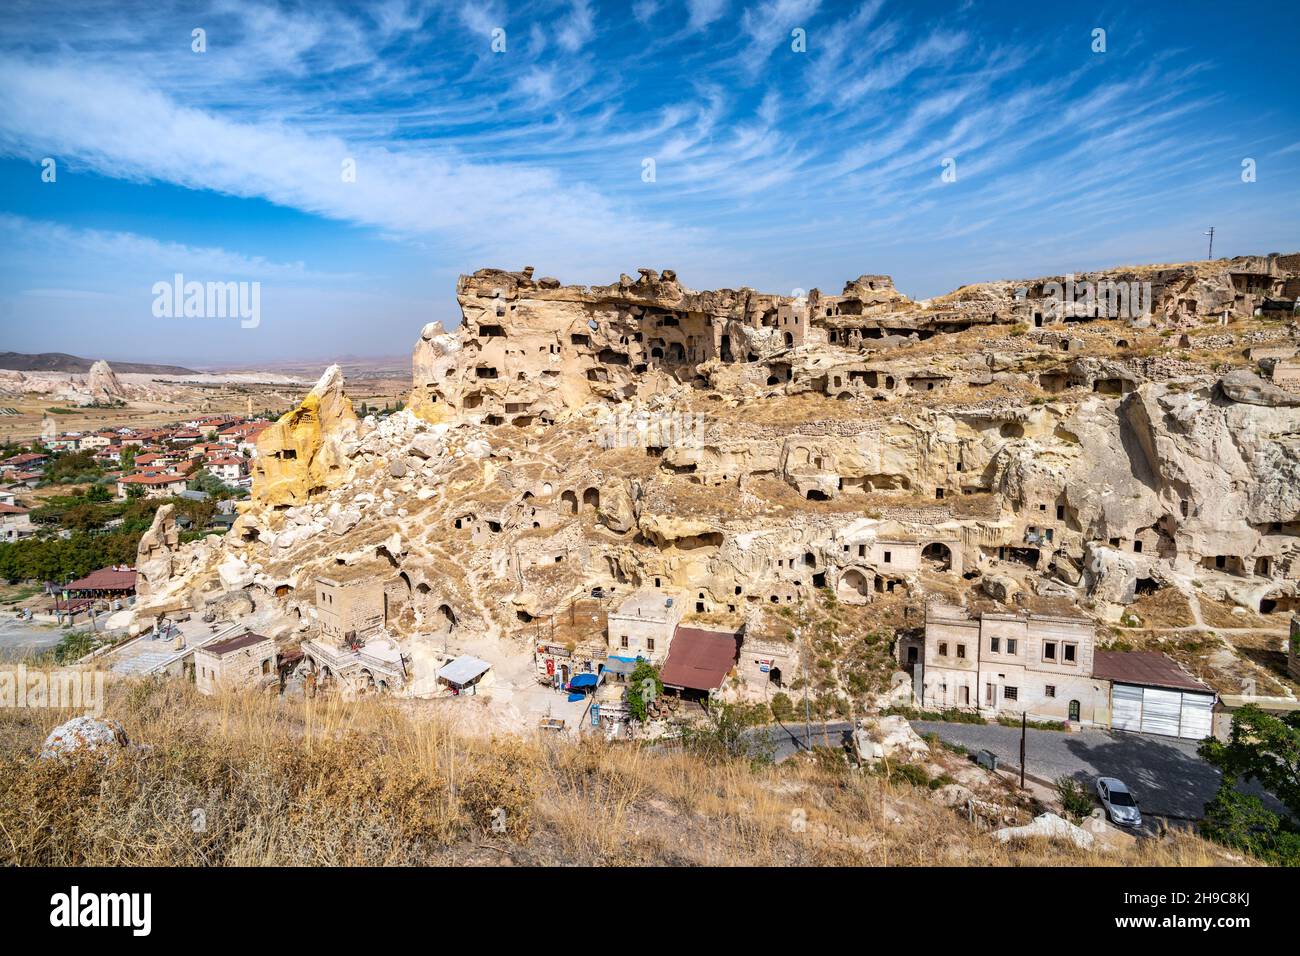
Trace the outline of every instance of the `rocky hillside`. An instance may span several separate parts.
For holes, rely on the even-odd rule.
[[[1300,339],[1293,309],[1300,283],[1300,255],[1270,255],[971,285],[924,303],[907,299],[886,276],[862,275],[834,295],[778,296],[747,289],[693,292],[673,272],[644,269],[609,286],[577,287],[525,271],[479,270],[457,286],[464,323],[452,333],[434,323],[421,331],[414,350],[412,391],[406,410],[383,419],[355,417],[338,368],[328,370],[298,408],[261,435],[253,495],[227,536],[176,548],[161,511],[143,564],[147,597],[136,608],[137,628],[165,610],[216,614],[233,591],[275,620],[267,628],[287,647],[314,631],[314,578],[374,581],[383,592],[387,640],[407,666],[406,694],[428,686],[443,637],[499,639],[528,656],[537,626],[595,588],[620,596],[644,585],[676,593],[691,617],[749,625],[749,633],[783,632],[776,608],[855,607],[892,633],[927,599],[1023,608],[1068,601],[1113,629],[1112,640],[1188,647],[1183,661],[1204,679],[1236,689],[1248,677],[1273,694],[1291,685],[1257,648],[1278,640],[1300,599]],[[857,705],[881,688],[839,681],[826,689]],[[827,627],[829,658],[852,637],[842,617]],[[1191,622],[1170,630],[1157,609]],[[736,682],[727,689],[740,700],[757,692]]]
[[[0,369],[28,372],[59,372],[84,374],[90,372],[96,361],[62,353],[44,353],[30,354],[14,352],[0,352]],[[199,373],[180,366],[127,362],[116,362],[115,367],[118,372],[167,375],[194,375]]]

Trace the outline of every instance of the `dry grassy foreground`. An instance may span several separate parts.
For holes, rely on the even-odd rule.
[[[349,865],[353,864],[686,865],[1222,865],[1225,856],[1198,838],[1180,834],[1122,855],[1095,855],[1047,844],[1008,848],[905,782],[857,773],[828,760],[794,760],[779,766],[707,761],[689,754],[656,754],[625,745],[460,737],[395,702],[292,701],[243,696],[204,699],[183,681],[111,682],[105,715],[119,719],[140,750],[105,760],[41,761],[35,756],[47,732],[72,713],[0,710],[0,865]],[[195,808],[206,813],[206,828],[191,825]]]

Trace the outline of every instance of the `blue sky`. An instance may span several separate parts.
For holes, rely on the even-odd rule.
[[[485,266],[534,267],[567,283],[606,283],[638,267],[673,268],[690,288],[830,289],[861,273],[888,272],[902,291],[923,298],[971,281],[1203,256],[1205,228],[1216,225],[1216,255],[1300,250],[1300,87],[1293,70],[1300,11],[1294,3],[1028,4],[683,0],[500,2],[260,3],[8,3],[0,30],[0,348],[209,365],[403,354],[426,321],[456,322],[455,275]],[[179,271],[189,280],[261,282],[261,324],[244,330],[231,318],[154,318],[152,286]],[[42,182],[42,159],[55,160],[56,181]],[[205,30],[207,52],[193,52],[193,29]],[[1254,160],[1255,182],[1242,182],[1244,159]],[[1094,30],[1105,30],[1105,52],[1095,52]],[[505,52],[493,52],[496,29],[504,30]]]

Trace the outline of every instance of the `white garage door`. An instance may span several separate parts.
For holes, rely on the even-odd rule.
[[[1112,725],[1113,729],[1139,732],[1142,728],[1142,716],[1143,688],[1131,685],[1115,684],[1112,691]]]
[[[1211,735],[1213,695],[1199,694],[1121,684],[1114,684],[1112,690],[1112,729],[1199,740]]]
[[[1211,735],[1213,702],[1214,698],[1209,695],[1185,693],[1182,697],[1182,706],[1180,736],[1189,739],[1200,740]]]
[[[1145,687],[1143,697],[1142,722],[1142,731],[1146,733],[1177,737],[1180,730],[1182,694],[1178,691],[1162,690]]]

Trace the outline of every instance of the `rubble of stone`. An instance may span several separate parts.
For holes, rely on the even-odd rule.
[[[1272,255],[969,285],[933,300],[912,301],[884,275],[864,274],[833,295],[780,296],[747,289],[693,291],[671,270],[643,269],[608,286],[567,286],[532,271],[480,270],[457,283],[463,323],[451,332],[432,322],[418,334],[408,406],[390,417],[357,419],[337,366],[259,440],[252,497],[224,539],[179,546],[163,512],[141,544],[141,628],[158,613],[200,612],[225,592],[243,591],[308,634],[321,623],[322,579],[371,612],[315,654],[322,673],[342,661],[360,685],[402,692],[435,687],[447,637],[505,639],[534,654],[538,620],[557,617],[595,589],[614,604],[646,589],[671,596],[690,618],[722,619],[737,629],[778,607],[796,607],[820,592],[858,606],[896,594],[974,596],[1011,605],[1038,594],[1071,600],[1099,619],[1114,621],[1142,588],[1175,587],[1262,608],[1294,608],[1300,592],[1300,411],[1284,365],[1300,343],[1294,309],[1300,290],[1300,254]]]

